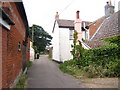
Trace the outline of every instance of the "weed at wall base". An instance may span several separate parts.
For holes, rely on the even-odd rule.
[[[16,88],[24,88],[25,87],[25,83],[28,76],[27,77],[27,73],[26,73],[22,75],[19,80],[15,87]]]

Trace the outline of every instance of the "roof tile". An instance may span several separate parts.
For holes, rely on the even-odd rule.
[[[105,22],[104,20],[103,24],[99,30],[96,34],[92,39],[91,41],[86,41],[86,45],[87,44],[92,48],[98,48],[104,45],[106,45],[104,44],[106,43],[101,40],[102,38],[114,36],[120,34],[120,30],[118,28],[118,15],[120,12],[120,11],[119,11],[115,13],[109,17],[105,19]]]

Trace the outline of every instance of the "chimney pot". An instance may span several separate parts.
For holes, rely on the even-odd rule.
[[[109,6],[109,2],[105,2],[107,3],[107,6]]]
[[[77,19],[81,18],[79,16],[79,12],[81,11],[77,11],[76,14],[76,19]]]
[[[57,11],[55,17],[56,20],[59,19],[59,15]]]

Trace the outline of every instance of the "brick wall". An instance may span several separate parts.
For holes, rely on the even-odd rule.
[[[15,25],[11,26],[11,27],[10,31],[5,29],[4,27],[2,30],[2,47],[3,45],[2,52],[3,52],[2,55],[2,62],[3,60],[2,65],[3,65],[2,68],[3,66],[2,71],[2,86],[3,88],[7,88],[11,87],[16,78],[19,74],[19,73],[21,70],[23,66],[22,65],[23,60],[22,55],[22,49],[23,41],[25,41],[26,33],[26,29],[20,14],[14,2],[11,2],[10,4],[10,1],[8,5],[11,5],[9,6],[10,8],[10,18],[14,21]],[[18,42],[22,43],[21,44],[21,51],[18,51]]]
[[[89,31],[90,39],[92,37],[98,28],[105,18],[106,17],[103,17],[94,22],[89,26]]]
[[[1,90],[2,86],[2,28],[0,24],[0,90]]]
[[[30,38],[28,36],[27,40],[27,44],[26,53],[26,60],[29,61],[30,59]]]
[[[2,29],[2,87],[5,88],[7,87],[7,68],[6,70],[7,64],[7,31],[3,26]]]

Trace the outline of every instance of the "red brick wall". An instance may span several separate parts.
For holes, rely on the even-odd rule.
[[[6,75],[7,72],[7,68],[6,70],[7,65],[6,67],[7,61],[7,31],[3,26],[2,29],[2,84],[3,88],[6,88],[7,86],[7,73]]]
[[[103,18],[105,17],[101,18],[90,25],[89,30],[90,39],[92,37],[98,28],[105,18]]]
[[[26,32],[24,23],[22,18],[20,18],[24,16],[21,16],[17,9],[16,5],[14,4],[16,3],[11,2],[10,4],[12,9],[11,10],[11,14],[13,15],[10,15],[12,19],[15,23],[16,30],[18,30],[19,34],[21,34],[23,40],[25,40]]]
[[[26,60],[29,61],[30,59],[30,38],[28,36],[27,40],[27,44],[26,53]]]
[[[2,86],[2,28],[0,24],[0,90],[1,90]]]
[[[13,25],[11,28],[11,31],[8,31],[8,47],[7,51],[8,49],[7,54],[8,56],[7,67],[6,67],[8,72],[7,75],[8,78],[7,79],[8,82],[7,82],[9,85],[13,83],[13,82],[16,78],[22,68],[22,51],[18,51],[18,42],[20,42],[22,46],[22,37],[18,31]]]
[[[22,19],[21,16],[18,11],[16,7],[15,3],[11,2],[12,3],[9,3],[11,11],[11,15],[10,16],[15,23],[15,25],[11,26],[11,27],[10,31],[5,29],[4,27],[2,30],[2,47],[3,45],[2,52],[3,52],[2,57],[2,62],[3,60],[2,65],[3,65],[2,72],[2,86],[3,88],[7,88],[11,86],[18,75],[22,68],[22,47],[23,41],[25,41],[26,30]],[[18,51],[18,42],[22,43],[21,44],[21,51]]]

